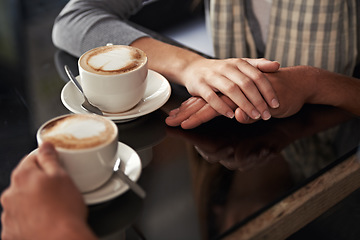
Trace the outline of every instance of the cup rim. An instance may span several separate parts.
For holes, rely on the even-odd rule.
[[[68,153],[77,152],[86,152],[95,151],[105,146],[110,144],[115,140],[116,144],[118,141],[118,129],[115,123],[111,120],[101,116],[97,115],[94,116],[99,117],[106,119],[105,120],[109,122],[115,131],[112,138],[104,143],[101,144],[94,147],[89,148],[71,149],[55,146],[54,146],[56,150],[61,150],[64,152],[70,152]],[[36,138],[38,145],[42,144],[44,142],[42,138],[41,137],[41,131],[45,126],[51,122],[68,116],[77,115],[93,115],[95,114],[77,113],[70,113],[68,114],[60,115],[56,117],[54,117],[44,122],[38,129],[36,133]]]
[[[95,49],[108,46],[108,45],[103,46],[99,46],[88,50],[82,54],[81,55],[78,59],[77,63],[78,63],[79,74],[80,76],[80,72],[83,71],[89,74],[96,76],[100,76],[106,78],[123,75],[128,75],[137,71],[139,71],[145,67],[148,70],[147,68],[148,60],[147,54],[142,50],[136,47],[128,45],[115,44],[110,46],[123,46],[132,48],[136,49],[140,51],[144,54],[145,58],[145,60],[143,64],[139,66],[139,67],[127,72],[115,74],[103,75],[94,73],[87,70],[81,66],[80,61],[85,54]]]

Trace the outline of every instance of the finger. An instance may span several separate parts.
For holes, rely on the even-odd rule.
[[[257,105],[260,105],[261,102],[262,107],[258,109],[267,109],[267,104],[263,99],[256,86],[249,78],[233,67],[230,67],[225,71],[227,75],[214,77],[212,83],[212,87],[217,88],[223,94],[229,97],[235,104],[241,108],[250,116],[255,119],[262,117],[260,113],[251,101],[246,95],[252,96],[252,102],[259,102]],[[211,106],[215,109],[215,107]]]
[[[24,157],[13,171],[12,170],[11,177],[11,183],[15,184],[16,185],[21,185],[28,180],[31,175],[36,173],[40,171],[40,169],[36,161],[37,155],[37,151],[36,153],[35,151]]]
[[[244,124],[248,124],[256,122],[258,120],[255,120],[251,118],[249,118],[249,117],[242,109],[238,108],[235,111],[235,117],[237,121]]]
[[[219,116],[219,113],[208,104],[206,104],[199,110],[190,116],[185,120],[181,122],[181,127],[184,129],[191,129],[199,126],[204,123],[209,121],[217,116]]]
[[[196,112],[203,107],[206,103],[204,100],[198,97],[192,97],[182,103],[180,107],[169,112],[169,116],[165,120],[166,124],[170,126],[179,126],[183,121],[187,119]]]
[[[50,175],[53,175],[63,170],[58,159],[58,156],[56,151],[54,147],[51,143],[47,142],[43,142],[45,143],[41,144],[38,150],[38,156],[37,160],[40,167],[44,172]]]
[[[275,108],[279,107],[279,102],[275,92],[270,82],[263,73],[258,70],[259,69],[252,67],[248,67],[253,65],[246,61],[240,61],[238,67],[239,65],[239,70],[241,71],[253,81],[261,94],[264,98],[269,106],[273,108]],[[248,94],[246,96],[249,98]],[[257,106],[256,104],[253,105]],[[251,98],[250,101],[252,100]]]
[[[8,216],[8,215],[5,210],[4,210],[1,215],[1,220],[2,226],[1,237],[0,239],[10,239],[9,237],[9,233],[7,231],[8,228],[11,228],[11,221]]]
[[[7,189],[5,189],[2,193],[0,197],[0,202],[3,207],[4,207],[8,204],[7,200],[8,202],[7,198],[8,200],[9,191],[10,191],[8,187]]]
[[[37,166],[36,160],[38,152],[38,150],[36,150],[32,152],[24,157],[23,158],[19,163],[15,169],[14,171],[17,170],[27,168],[31,168],[35,166]]]
[[[242,58],[245,60],[253,66],[259,69],[260,71],[269,73],[278,71],[280,67],[280,63],[276,61],[271,61],[264,58],[253,59],[247,58]]]
[[[209,85],[204,85],[199,88],[199,93],[202,98],[208,103],[220,114],[225,116],[229,118],[233,118],[234,117],[234,113],[232,109],[223,101],[221,99],[214,91]],[[214,88],[218,89],[218,87],[214,85]],[[221,84],[216,84],[220,87],[221,87]],[[215,78],[213,79],[219,79],[217,78],[219,77]]]
[[[210,106],[211,105],[207,103],[200,108],[201,109],[197,109],[194,112],[181,122],[181,127],[184,129],[191,129],[197,127],[206,122],[220,115],[219,114],[215,109],[214,109]],[[224,95],[219,96],[223,102],[224,101],[231,109],[236,109],[236,104],[228,97]],[[201,101],[199,99],[198,101],[200,106]]]

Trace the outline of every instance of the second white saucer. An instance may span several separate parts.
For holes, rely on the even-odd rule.
[[[127,184],[122,181],[118,175],[114,173],[110,180],[103,185],[99,188],[93,191],[87,193],[83,193],[84,200],[87,205],[95,204],[107,201],[112,199],[126,192],[129,188]],[[138,154],[130,147],[123,143],[119,142],[118,145],[118,155],[121,160],[120,168],[130,179],[136,182],[140,176],[142,168],[141,161]]]

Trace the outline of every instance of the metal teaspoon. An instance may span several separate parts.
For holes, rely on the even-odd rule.
[[[125,182],[130,188],[130,189],[140,197],[145,199],[146,193],[142,188],[142,187],[135,182],[130,179],[120,168],[120,165],[121,161],[119,157],[116,161],[116,162],[113,169],[114,172],[117,173],[121,180]]]
[[[92,105],[88,100],[84,94],[81,86],[72,73],[70,69],[67,65],[64,66],[65,70],[65,71],[69,78],[74,84],[84,97],[84,101],[81,106],[82,108],[91,113],[94,113],[99,115],[103,115],[103,112],[98,108]]]

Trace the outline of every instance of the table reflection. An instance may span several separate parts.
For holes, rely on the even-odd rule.
[[[131,227],[138,217],[142,210],[143,200],[133,193],[129,191],[122,196],[115,199],[102,204],[94,205],[89,207],[89,216],[88,221],[90,225],[98,237],[103,240],[115,240],[126,239],[125,233],[127,229]]]
[[[195,130],[185,131],[178,128],[168,128],[169,134],[185,139],[189,144],[191,170],[195,197],[201,226],[203,239],[210,239],[230,231],[236,226],[240,226],[250,220],[283,197],[289,194],[326,169],[331,167],[340,157],[349,152],[353,152],[360,141],[360,120],[338,109],[318,106],[307,106],[298,114],[288,119],[274,119],[268,122],[261,122],[250,125],[242,125],[230,120],[221,118],[213,121]]]

